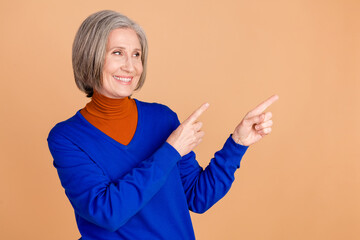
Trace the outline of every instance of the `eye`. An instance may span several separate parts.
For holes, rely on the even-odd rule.
[[[116,55],[122,55],[122,52],[120,51],[114,51],[113,54]]]
[[[137,52],[133,55],[136,57],[140,57],[141,53],[140,55],[140,52]]]

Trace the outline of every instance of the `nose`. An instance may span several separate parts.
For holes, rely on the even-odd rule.
[[[124,63],[121,67],[121,68],[123,71],[132,72],[135,70],[134,65],[132,58],[127,56],[126,58],[125,56]]]

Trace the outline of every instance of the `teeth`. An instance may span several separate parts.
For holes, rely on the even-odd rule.
[[[131,78],[126,78],[122,77],[112,76],[117,80],[119,80],[125,82],[130,82],[131,80]]]

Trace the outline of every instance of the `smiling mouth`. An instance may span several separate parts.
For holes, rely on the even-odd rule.
[[[125,77],[115,76],[116,75],[112,76],[115,77],[113,78],[121,82],[122,83],[129,84],[131,82],[132,78],[133,77]]]

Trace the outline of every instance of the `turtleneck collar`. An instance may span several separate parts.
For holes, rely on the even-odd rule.
[[[96,91],[94,91],[94,93],[92,97],[92,100],[87,104],[85,108],[88,113],[94,116],[105,119],[121,119],[128,116],[131,113],[131,109],[133,106],[131,99],[128,97],[120,99],[115,99],[107,97],[106,96],[102,95]]]

